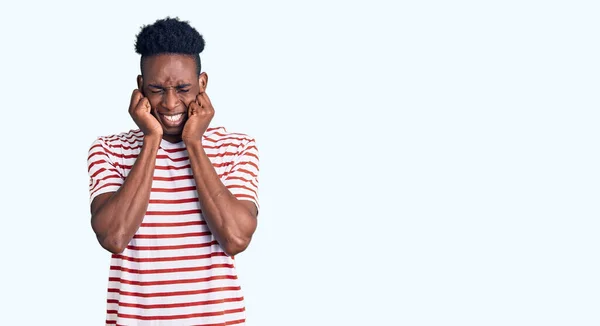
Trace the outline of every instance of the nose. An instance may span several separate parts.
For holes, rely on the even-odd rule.
[[[164,107],[170,111],[174,111],[178,105],[179,103],[179,99],[177,95],[175,90],[171,89],[167,89],[169,90],[166,90],[163,96],[162,103],[163,107]]]

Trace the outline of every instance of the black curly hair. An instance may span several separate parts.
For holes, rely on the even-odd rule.
[[[141,55],[140,66],[143,75],[144,59],[151,56],[162,54],[180,54],[192,56],[196,60],[197,74],[200,75],[201,71],[201,64],[199,54],[204,50],[205,42],[202,35],[186,21],[182,21],[177,17],[173,18],[167,17],[164,19],[160,19],[150,25],[143,26],[136,38],[135,48],[136,52]]]

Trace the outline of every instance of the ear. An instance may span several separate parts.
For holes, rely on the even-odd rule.
[[[208,80],[208,74],[207,76],[206,72],[202,72],[199,77],[199,81],[200,93],[202,93],[206,91]]]
[[[143,92],[143,77],[140,75],[137,76],[137,81],[138,89]]]

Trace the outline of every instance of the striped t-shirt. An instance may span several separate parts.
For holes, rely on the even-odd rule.
[[[141,226],[122,254],[113,254],[111,258],[108,284],[106,325],[243,325],[245,321],[245,309],[244,300],[238,281],[233,258],[224,253],[204,221],[186,148],[183,142],[173,143],[162,140],[157,155],[149,204]],[[254,139],[246,135],[227,132],[223,127],[207,129],[203,138],[203,146],[223,184],[239,199],[252,201],[258,206],[258,152]],[[143,134],[139,129],[125,133],[96,139],[89,150],[88,165],[90,180],[90,202],[99,194],[117,191],[127,177],[142,147]]]

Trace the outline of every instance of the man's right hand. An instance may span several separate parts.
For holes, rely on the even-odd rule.
[[[163,130],[158,120],[152,115],[151,111],[151,107],[149,102],[147,98],[143,96],[143,95],[139,89],[135,89],[133,92],[129,109],[129,112],[134,121],[140,129],[144,134],[146,136],[155,136],[161,138],[163,134]]]

